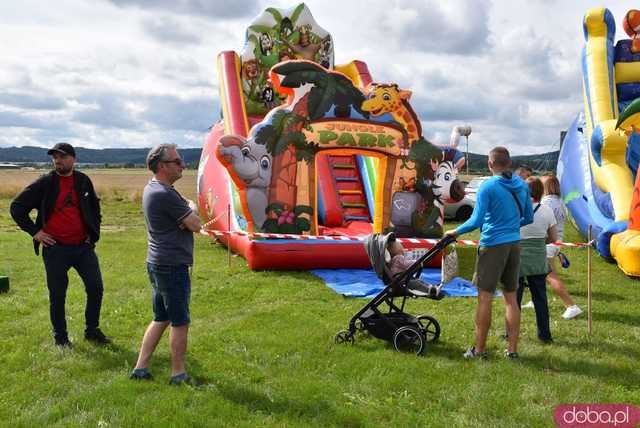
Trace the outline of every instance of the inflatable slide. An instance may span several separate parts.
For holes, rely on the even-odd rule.
[[[632,39],[622,39],[614,45],[615,31],[615,19],[607,8],[597,8],[588,11],[583,22],[585,44],[582,54],[582,65],[584,114],[579,114],[569,129],[562,146],[558,167],[562,195],[576,225],[586,237],[588,226],[592,225],[597,251],[605,258],[616,262],[625,273],[631,276],[640,276],[640,182],[637,178],[638,159],[640,151],[640,101],[633,103],[640,95],[640,39],[634,29],[640,30],[640,11],[629,11],[623,19],[623,27]]]
[[[332,36],[316,23],[307,6],[301,4],[289,10],[268,8],[251,23],[246,31],[246,44],[241,52],[225,51],[218,55],[218,73],[223,119],[212,128],[204,145],[198,173],[198,201],[201,218],[205,219],[205,230],[246,259],[251,269],[367,268],[371,266],[360,238],[373,232],[395,231],[402,237],[438,238],[442,236],[443,204],[448,200],[460,200],[465,194],[455,175],[465,160],[455,148],[457,139],[444,148],[433,145],[422,137],[421,123],[410,103],[411,92],[393,83],[373,81],[365,63],[353,61],[345,65],[335,65]],[[426,241],[412,240],[404,247],[411,248],[430,246]],[[432,265],[440,265],[437,257]]]

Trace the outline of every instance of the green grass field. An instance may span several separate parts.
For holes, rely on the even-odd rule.
[[[536,339],[534,311],[524,311],[519,362],[502,359],[503,304],[497,299],[488,347],[492,357],[487,361],[464,361],[460,353],[473,342],[474,299],[452,298],[437,302],[422,300],[408,302],[410,313],[430,313],[439,319],[443,331],[440,341],[429,348],[423,357],[398,353],[386,342],[358,336],[354,345],[334,345],[333,338],[365,301],[340,297],[307,272],[252,272],[241,257],[233,257],[229,268],[225,248],[204,237],[197,237],[193,275],[192,318],[187,366],[198,385],[191,387],[170,387],[168,342],[164,338],[150,367],[156,379],[150,382],[133,382],[126,378],[136,359],[142,333],[151,316],[149,287],[145,269],[146,235],[139,201],[105,197],[103,237],[97,248],[105,283],[101,328],[115,341],[113,346],[98,349],[83,340],[84,294],[77,274],[73,273],[67,300],[67,313],[73,350],[61,350],[53,346],[48,315],[48,300],[41,258],[34,256],[29,237],[15,227],[8,214],[9,198],[0,199],[0,273],[11,277],[11,293],[0,295],[0,426],[22,427],[43,426],[158,426],[267,427],[491,426],[500,427],[553,426],[553,409],[561,403],[640,403],[640,283],[625,276],[618,268],[594,257],[593,336],[587,334],[586,316],[568,322],[561,318],[562,303],[550,295],[551,323],[555,344],[543,346]],[[572,266],[564,275],[572,296],[586,309],[586,250],[567,250]],[[474,249],[460,249],[463,276],[471,275]],[[571,229],[567,241],[581,239]]]

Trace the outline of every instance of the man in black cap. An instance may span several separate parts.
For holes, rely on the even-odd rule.
[[[42,256],[45,268],[50,304],[50,316],[56,345],[63,347],[70,347],[65,316],[65,302],[68,283],[68,272],[73,266],[83,281],[87,297],[85,314],[86,322],[85,339],[98,344],[107,344],[111,342],[99,328],[100,311],[103,293],[103,284],[98,259],[94,249],[99,238],[101,218],[99,200],[89,177],[74,169],[76,155],[73,147],[67,143],[58,143],[47,152],[52,158],[55,170],[39,178],[24,189],[12,202],[10,208],[11,215],[20,228],[32,236],[36,255],[39,251],[39,245],[43,246]],[[35,223],[29,216],[30,212],[37,209],[37,217]]]

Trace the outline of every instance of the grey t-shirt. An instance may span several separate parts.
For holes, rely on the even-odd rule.
[[[145,220],[147,226],[148,244],[147,262],[162,265],[193,265],[193,250],[194,242],[193,233],[187,229],[180,228],[181,221],[192,212],[186,200],[171,186],[159,182],[152,179],[144,188],[142,201]]]

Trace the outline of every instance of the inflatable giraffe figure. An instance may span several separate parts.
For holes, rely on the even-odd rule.
[[[453,200],[460,201],[464,195],[464,188],[456,178],[459,163],[454,162],[453,157],[457,151],[454,147],[440,148],[433,145],[423,138],[421,124],[409,102],[411,91],[400,89],[397,84],[387,84],[373,83],[368,86],[368,95],[366,100],[362,103],[361,108],[374,116],[379,116],[388,113],[406,130],[410,146],[427,145],[432,148],[423,152],[430,153],[429,159],[422,159],[416,166],[416,177],[409,180],[400,181],[404,191],[412,189],[420,195],[418,205],[411,217],[411,226],[415,236],[428,237],[442,237],[444,217],[444,202]],[[443,156],[443,150],[448,156]],[[413,186],[407,185],[413,181]]]
[[[411,91],[399,89],[398,84],[385,84],[373,83],[368,87],[369,93],[368,98],[363,102],[361,108],[374,116],[380,116],[386,113],[390,113],[393,118],[407,131],[409,145],[421,138],[422,134],[421,124],[412,108],[408,102],[411,95]]]

